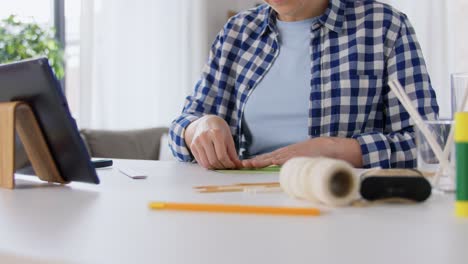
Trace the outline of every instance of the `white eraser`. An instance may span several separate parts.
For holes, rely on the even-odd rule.
[[[129,177],[133,179],[143,179],[147,178],[147,175],[144,173],[142,173],[130,168],[119,168],[119,171]]]

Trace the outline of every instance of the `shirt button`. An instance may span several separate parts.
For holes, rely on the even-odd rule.
[[[314,30],[320,27],[320,24],[319,23],[315,23],[313,26],[313,28]]]

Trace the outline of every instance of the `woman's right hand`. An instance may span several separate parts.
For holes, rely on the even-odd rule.
[[[241,168],[242,164],[238,157],[233,139],[228,125],[224,119],[214,115],[207,115],[191,123],[187,128],[185,132],[185,140],[197,162],[206,169],[230,169]]]

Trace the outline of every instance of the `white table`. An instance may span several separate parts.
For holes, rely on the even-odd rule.
[[[390,263],[468,263],[468,220],[454,218],[453,210],[453,195],[434,194],[427,202],[415,205],[380,205],[364,208],[348,208],[334,209],[322,207],[324,214],[318,217],[269,216],[161,211],[152,211],[147,208],[150,200],[273,205],[304,205],[304,202],[294,200],[281,193],[250,194],[244,193],[200,194],[193,191],[192,186],[246,182],[277,181],[277,175],[231,175],[207,171],[195,165],[170,162],[117,160],[114,167],[125,166],[148,173],[149,177],[145,180],[133,180],[121,174],[117,169],[99,170],[101,185],[74,183],[67,186],[52,186],[34,181],[21,181],[22,188],[14,190],[0,190],[0,263],[30,263],[33,259],[41,263],[216,263],[357,263],[361,264]]]

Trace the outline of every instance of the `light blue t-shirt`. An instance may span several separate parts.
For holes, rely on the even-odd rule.
[[[277,20],[277,27],[279,35],[279,41],[280,49],[279,54],[272,66],[261,81],[254,89],[248,99],[244,111],[244,125],[251,137],[249,141],[250,145],[248,149],[251,156],[267,153],[282,147],[308,139],[308,115],[310,91],[311,71],[310,44],[311,38],[310,33],[312,25],[318,18],[313,18],[302,21],[286,22]]]

